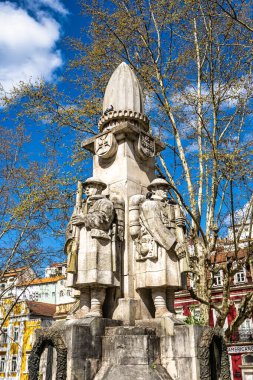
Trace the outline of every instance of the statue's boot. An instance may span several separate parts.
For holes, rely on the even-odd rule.
[[[171,319],[174,324],[180,325],[184,325],[185,324],[179,317],[178,319],[174,309],[174,289],[172,288],[153,288],[152,291],[152,297],[154,302],[155,310],[155,318],[163,318],[167,317]]]
[[[101,287],[99,287],[91,289],[91,305],[90,310],[86,315],[86,317],[103,317],[102,308],[104,302],[105,296],[105,288]]]
[[[80,294],[80,299],[78,303],[78,308],[77,308],[70,313],[67,317],[67,319],[78,319],[85,318],[87,314],[90,310],[90,292],[89,288],[84,288],[86,289],[81,289]]]
[[[171,311],[168,310],[166,300],[166,288],[153,288],[152,291],[152,296],[155,308],[155,318],[170,317],[172,317],[176,315]]]
[[[80,308],[75,314],[76,317],[79,318],[84,318],[89,313],[90,309],[90,290],[89,288],[85,288],[80,290]]]

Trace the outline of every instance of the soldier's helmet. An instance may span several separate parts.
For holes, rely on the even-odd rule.
[[[102,187],[103,190],[105,190],[107,186],[104,182],[99,179],[94,177],[91,177],[87,179],[83,184],[83,188],[84,188],[89,185],[94,185],[95,187],[98,186]]]
[[[157,178],[153,180],[147,187],[147,188],[150,192],[151,190],[160,186],[167,187],[165,188],[170,189],[171,187],[171,186],[165,179],[161,178]]]

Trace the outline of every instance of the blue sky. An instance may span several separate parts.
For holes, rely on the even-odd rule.
[[[64,1],[58,0],[10,0],[8,1],[0,0],[0,82],[7,94],[16,85],[21,81],[35,81],[38,79],[43,79],[48,82],[56,83],[64,87],[64,83],[61,78],[69,58],[70,52],[66,44],[65,38],[68,36],[72,37],[80,35],[80,28],[88,28],[88,21],[84,16],[79,14],[80,8],[77,0],[68,0]],[[33,128],[33,123],[32,121],[26,125],[27,132],[31,137],[31,142],[26,145],[26,152],[31,160],[39,161],[47,164],[45,155],[44,148],[39,142],[42,137],[42,128]],[[50,230],[48,236],[44,235],[43,240],[44,247],[51,246],[55,249],[63,250],[64,242],[64,237],[56,237]],[[71,152],[68,146],[63,146],[57,159],[67,161]],[[6,127],[11,129],[16,127],[9,118],[7,121],[1,121]],[[74,131],[66,140],[71,145],[76,144]],[[88,165],[85,176],[89,175],[91,170],[91,160],[83,165]],[[73,192],[77,186],[73,183]],[[66,171],[70,169],[67,166]],[[65,256],[60,259],[64,260]]]
[[[84,16],[79,15],[80,8],[76,0],[67,1],[55,0],[12,0],[8,1],[0,1],[0,52],[1,56],[0,65],[0,82],[6,91],[21,80],[34,80],[41,77],[47,81],[58,81],[65,63],[68,58],[68,49],[66,49],[64,38],[67,36],[78,36],[81,27],[87,27],[87,21]]]

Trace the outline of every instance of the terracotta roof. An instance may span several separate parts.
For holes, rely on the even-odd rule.
[[[20,272],[24,272],[30,268],[27,266],[24,267],[17,268],[11,269],[9,270],[4,273],[4,277],[6,277],[17,276]]]
[[[59,267],[57,266],[61,267],[66,265],[66,262],[62,262],[64,263],[54,263],[49,266],[52,267]]]
[[[40,278],[29,281],[24,282],[17,285],[18,286],[25,286],[41,284],[49,283],[53,283],[66,278],[64,277],[66,276],[56,276],[52,277]]]
[[[47,303],[31,301],[26,301],[26,303],[29,309],[31,314],[39,316],[45,316],[52,317],[56,311],[56,305]]]

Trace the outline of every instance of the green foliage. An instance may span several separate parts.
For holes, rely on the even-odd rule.
[[[189,317],[188,315],[184,321],[184,322],[189,325],[196,325],[201,326],[205,325],[205,320],[203,316],[202,316],[198,313],[196,313],[196,309],[195,306],[191,306],[190,308],[191,314]]]

